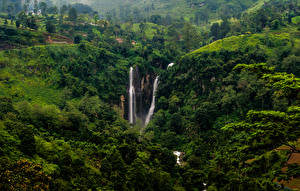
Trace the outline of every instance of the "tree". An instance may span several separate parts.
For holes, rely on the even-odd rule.
[[[226,37],[226,35],[230,30],[230,24],[227,18],[224,18],[221,24],[219,30],[220,28],[220,38],[222,38]]]
[[[23,28],[24,27],[28,26],[26,25],[27,17],[27,16],[23,10],[22,12],[20,12],[17,16],[17,20],[16,24],[17,22],[20,24],[19,27],[22,23]]]
[[[297,55],[291,55],[287,57],[282,61],[281,68],[282,70],[287,72],[288,73],[292,73],[296,75],[296,76],[300,76],[300,55],[296,56]]]
[[[150,21],[153,23],[157,24],[161,24],[162,22],[162,17],[159,15],[153,15],[150,17]]]
[[[50,7],[47,11],[49,12],[47,13],[54,14],[58,14],[58,8],[56,6],[52,6],[54,7]]]
[[[4,169],[0,169],[0,190],[49,190],[49,186],[51,181],[51,178],[42,171],[42,166],[35,164],[32,163],[27,160],[20,160],[14,163],[10,164],[8,164]]]
[[[95,14],[94,17],[94,21],[95,25],[96,25],[99,19],[99,15],[97,14]]]
[[[39,8],[41,9],[42,16],[43,14],[45,16],[47,13],[47,4],[44,2],[40,2],[39,4]]]
[[[17,28],[19,28],[21,23],[20,22],[19,20],[16,20],[16,24],[15,22]]]
[[[34,0],[34,13],[37,14],[38,10],[38,1],[36,0]]]
[[[14,6],[13,5],[9,5],[9,7],[8,5],[6,10],[8,14],[9,19],[10,17],[11,19],[14,11]]]
[[[26,26],[32,29],[37,30],[38,28],[38,26],[36,18],[34,16],[30,16],[32,17],[27,18],[26,22]]]
[[[72,7],[69,11],[68,13],[69,19],[75,23],[77,19],[77,13],[76,9]]]
[[[200,47],[200,36],[197,31],[196,28],[189,23],[185,23],[184,26],[183,30],[183,34],[184,46],[187,51],[191,51],[193,48],[197,48]]]
[[[289,99],[289,106],[294,101],[298,99],[299,99],[300,95],[299,89],[300,79],[296,77],[295,76],[294,74],[280,73],[275,73],[273,67],[268,67],[265,63],[261,63],[259,64],[253,64],[249,65],[243,64],[239,64],[234,67],[233,70],[239,71],[244,70],[249,71],[258,75],[258,77],[262,79],[266,82],[266,86],[270,87],[274,89],[274,96],[278,97],[279,98],[285,98]]]
[[[47,21],[46,24],[46,28],[47,32],[51,33],[55,33],[56,31],[56,27],[52,21]]]
[[[223,130],[232,132],[235,131],[244,131],[247,135],[247,139],[245,143],[248,146],[240,151],[248,152],[250,151],[255,152],[271,150],[283,145],[290,147],[293,152],[300,152],[297,148],[293,146],[290,142],[295,141],[300,137],[300,131],[298,128],[300,124],[300,116],[296,114],[300,112],[300,107],[294,106],[289,108],[287,112],[271,111],[254,111],[252,110],[247,113],[246,120],[238,123],[234,123],[226,125]]]
[[[10,112],[13,112],[14,111],[11,98],[4,97],[0,97],[0,120],[6,113]]]
[[[76,35],[74,38],[74,42],[75,44],[79,44],[81,42],[82,38],[80,35]]]
[[[211,27],[210,29],[211,33],[211,37],[212,35],[214,39],[215,40],[219,39],[220,28],[218,23],[214,23]]]
[[[65,15],[66,11],[67,13],[68,7],[65,5],[63,5],[60,9],[60,13],[61,15]]]
[[[28,12],[29,4],[30,0],[25,0],[25,2],[23,6],[23,10],[26,14]]]
[[[198,25],[202,22],[207,23],[208,21],[209,16],[207,11],[205,10],[200,11],[196,12],[194,18],[196,26],[197,25]]]
[[[143,33],[144,33],[147,28],[147,24],[145,23],[140,23],[139,26],[140,32]]]
[[[272,30],[277,30],[279,28],[280,24],[279,20],[277,19],[271,22],[271,26]]]
[[[150,184],[149,177],[149,172],[143,163],[144,162],[140,159],[138,158],[134,160],[134,161],[130,167],[129,172],[129,181],[131,185],[132,183],[132,188],[134,188],[138,190],[146,190],[152,185],[148,185]]]
[[[35,141],[33,131],[33,127],[31,126],[24,126],[19,135],[21,142],[20,148],[22,152],[30,156],[33,156],[36,151],[35,150],[36,144],[35,146]]]
[[[273,89],[275,97],[290,99],[290,107],[285,111],[276,111],[272,110],[264,111],[258,111],[252,110],[248,111],[245,119],[239,122],[231,123],[224,126],[222,130],[229,139],[228,143],[223,149],[216,153],[214,159],[210,161],[210,165],[208,176],[208,180],[211,185],[209,189],[216,188],[222,190],[282,190],[281,186],[273,184],[275,181],[288,180],[294,176],[298,176],[297,170],[300,168],[296,164],[288,165],[287,162],[292,153],[300,153],[300,149],[296,147],[296,142],[300,136],[300,114],[299,99],[300,79],[291,74],[280,73],[276,73],[273,68],[268,67],[263,64],[253,64],[249,65],[241,64],[237,65],[234,69],[236,71],[247,71],[256,74],[259,79],[264,81],[264,85]],[[282,151],[277,148],[285,145],[288,149]],[[281,170],[286,167],[288,170]],[[251,185],[251,189],[247,188]]]
[[[196,188],[200,190],[204,190],[204,177],[205,177],[203,172],[199,170],[190,169],[186,171],[185,171],[183,175],[182,174],[184,182],[183,183],[185,188],[187,188],[187,190],[193,190],[193,188]]]
[[[2,10],[4,13],[7,6],[7,0],[3,0],[2,3]]]

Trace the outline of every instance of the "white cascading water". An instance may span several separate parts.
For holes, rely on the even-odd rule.
[[[153,89],[153,93],[151,106],[147,115],[145,122],[145,126],[147,126],[150,121],[151,118],[154,112],[155,106],[155,97],[157,96],[155,96],[158,85],[158,76],[157,76],[154,82]]]
[[[169,68],[173,66],[174,64],[175,63],[170,63],[167,68]]]
[[[133,83],[133,69],[134,68],[130,67],[130,71],[129,80],[130,84],[129,93],[129,120],[130,124],[133,124],[134,122],[134,101],[135,91]]]
[[[181,159],[180,158],[182,154],[182,152],[176,151],[173,152],[173,153],[176,157],[176,163],[179,165],[181,165]]]

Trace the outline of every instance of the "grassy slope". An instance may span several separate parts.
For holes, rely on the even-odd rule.
[[[49,82],[49,78],[42,77],[43,72],[38,70],[35,66],[39,65],[39,66],[47,64],[51,65],[54,61],[50,59],[42,61],[41,57],[37,56],[37,52],[42,53],[36,49],[45,50],[49,48],[57,49],[58,51],[64,49],[72,49],[72,46],[57,46],[49,45],[47,46],[38,46],[16,50],[8,50],[0,52],[0,65],[5,66],[4,68],[0,67],[0,96],[12,97],[15,105],[19,102],[26,101],[33,104],[44,105],[60,105],[64,100],[62,89],[58,89]],[[36,155],[29,160],[38,164],[42,164],[44,173],[51,174],[59,169],[58,165],[51,162],[47,161],[47,157],[42,158],[41,156],[47,156],[50,152],[54,158],[58,157],[59,153],[63,151],[65,147],[71,148],[70,143],[68,143],[63,140],[56,139],[48,142],[40,135],[35,135],[35,141],[39,150],[36,152],[40,155]],[[24,158],[23,154],[16,148],[18,143],[14,143],[11,147],[9,158],[18,160],[20,156]],[[16,141],[6,130],[0,123],[0,130],[1,134],[6,136],[15,142]],[[48,75],[55,77],[56,73],[52,71]],[[74,157],[79,157],[70,149],[69,149]],[[24,55],[23,59],[21,55]],[[54,139],[49,137],[47,138]]]
[[[79,53],[77,45],[41,45],[27,48],[10,50],[0,51],[0,97],[4,96],[11,97],[14,105],[16,107],[25,101],[37,108],[42,108],[51,111],[55,110],[61,113],[57,108],[67,101],[77,103],[80,98],[70,98],[64,88],[58,87],[56,82],[60,79],[57,69],[65,62],[72,63],[72,59],[78,60],[86,55]],[[62,138],[53,138],[47,131],[35,134],[35,142],[38,149],[36,154],[29,160],[43,165],[43,171],[51,175],[59,170],[58,165],[51,162],[53,158],[60,158],[60,154],[68,152],[74,159],[81,157],[89,148],[71,145],[71,143],[63,140]],[[12,140],[6,144],[11,146],[5,146],[5,150],[10,147],[11,151],[9,155],[10,159],[18,159],[25,156],[18,149],[16,139],[9,134],[0,120],[0,136],[6,136],[5,140]],[[92,166],[93,161],[91,161],[92,156],[88,156],[85,162],[86,167],[98,175],[100,170]],[[94,58],[96,53],[93,50],[89,52]],[[55,117],[59,120],[60,116]],[[85,142],[83,144],[89,144]]]
[[[118,101],[120,96],[125,94],[127,81],[122,80],[127,78],[127,73],[128,65],[127,61],[105,49],[95,47],[90,44],[72,45],[56,44],[50,45],[43,45],[22,49],[8,50],[0,52],[0,83],[3,88],[0,94],[9,95],[16,99],[26,98],[26,100],[33,102],[45,102],[59,105],[61,96],[68,93],[61,93],[62,88],[56,91],[57,86],[65,86],[66,82],[69,89],[75,97],[83,94],[87,91],[98,91],[100,97],[109,102],[112,100]],[[114,75],[118,76],[117,79]]]
[[[259,45],[264,47],[260,47],[262,48],[267,48],[264,44],[266,37],[271,39],[274,40],[273,43],[281,43],[278,41],[285,40],[289,40],[290,38],[294,38],[295,40],[295,44],[296,44],[300,43],[300,33],[295,27],[287,26],[289,27],[285,27],[278,30],[266,32],[259,34],[250,34],[235,36],[230,37],[218,40],[210,44],[188,54],[189,55],[196,55],[206,51],[210,52],[224,50],[233,51],[237,51],[244,47],[245,47],[245,45],[253,47]],[[269,54],[273,54],[271,50],[268,50]]]
[[[35,48],[28,48],[20,50],[2,51],[0,53],[0,64],[7,66],[0,70],[0,96],[6,96],[13,97],[15,101],[20,101],[25,100],[29,101],[33,103],[42,104],[52,104],[59,105],[63,100],[63,95],[62,91],[51,85],[51,81],[49,81],[52,77],[53,81],[57,74],[55,71],[49,69],[48,78],[43,77],[45,70],[40,68],[47,63],[50,68],[52,63],[54,65],[54,60],[46,58],[47,60],[43,60],[34,53],[36,48],[39,48],[40,50],[53,49],[57,49],[58,51],[64,49],[73,49],[72,45],[65,46],[59,45],[50,45],[46,46],[35,46]],[[21,54],[24,54],[24,61],[22,58]],[[43,56],[47,57],[47,53]],[[31,60],[28,56],[33,58]]]

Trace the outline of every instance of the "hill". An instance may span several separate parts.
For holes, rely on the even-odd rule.
[[[166,190],[176,186],[181,187],[181,183],[173,183],[176,174],[174,170],[176,163],[175,156],[169,151],[151,143],[139,143],[138,138],[138,131],[130,128],[128,123],[123,119],[124,111],[119,107],[121,95],[125,95],[127,83],[129,66],[127,60],[116,55],[105,49],[83,43],[79,45],[42,45],[21,49],[0,51],[0,138],[1,152],[0,163],[0,190],[22,189],[29,190],[35,189],[54,190],[70,190],[107,189],[112,190],[133,189],[139,187],[143,189],[149,188]],[[148,162],[156,160],[155,164]]]
[[[300,118],[300,30],[298,23],[300,8],[297,0],[276,0],[265,3],[261,1],[161,1],[113,1],[97,1],[106,4],[102,10],[109,8],[106,21],[91,10],[97,7],[95,1],[77,1],[75,8],[66,5],[59,13],[53,2],[41,5],[42,11],[37,10],[33,1],[21,10],[4,10],[0,15],[0,133],[0,190],[161,190],[165,191],[216,190],[279,191],[299,188]],[[7,3],[18,2],[8,0],[0,6],[8,8]],[[79,3],[90,3],[90,8]],[[210,26],[210,21],[216,22]],[[144,123],[150,118],[150,123]]]
[[[158,101],[157,111],[147,130],[148,134],[154,134],[153,141],[158,142],[170,149],[185,150],[187,162],[196,169],[204,169],[208,174],[208,181],[212,179],[220,181],[219,175],[223,173],[236,177],[240,181],[245,179],[255,185],[265,181],[264,175],[271,183],[277,176],[266,175],[272,172],[267,169],[275,169],[280,174],[281,169],[285,166],[288,154],[284,152],[271,154],[282,158],[282,164],[272,163],[264,170],[260,171],[261,175],[256,174],[252,179],[252,170],[262,167],[257,163],[252,166],[248,164],[242,165],[244,161],[253,158],[269,160],[271,150],[288,143],[279,141],[270,137],[274,132],[266,133],[268,127],[251,125],[259,123],[261,118],[267,120],[270,128],[276,131],[279,120],[271,124],[273,112],[287,112],[289,107],[299,107],[299,75],[300,67],[293,64],[299,63],[299,41],[300,37],[299,32],[295,33],[284,28],[280,31],[268,32],[261,34],[252,34],[229,37],[215,42],[190,53],[184,56],[173,66],[161,74],[157,97]],[[280,136],[285,137],[292,142],[296,143],[300,135],[297,129],[298,119],[298,109],[294,114],[295,124],[291,124],[291,132]],[[228,178],[224,178],[224,182],[219,184],[212,181],[211,184],[223,189],[222,184],[226,182],[233,182]],[[236,166],[230,162],[235,159],[241,162],[241,166],[227,169],[230,165]],[[278,93],[285,87],[289,89],[291,94],[284,96]],[[248,174],[243,177],[238,173],[239,169],[245,170]],[[252,190],[266,189],[267,188],[258,186]],[[241,187],[248,185],[238,182]],[[257,111],[257,115],[252,117],[252,113]],[[265,138],[259,137],[261,132]],[[217,169],[224,167],[224,171]],[[278,82],[278,86],[273,84]],[[248,124],[243,127],[243,123]],[[231,185],[231,189],[235,186]]]
[[[137,19],[141,21],[146,18],[149,18],[153,15],[160,15],[164,17],[168,15],[170,17],[178,19],[181,17],[188,21],[195,19],[199,20],[199,22],[207,22],[208,20],[212,20],[220,18],[220,16],[237,17],[244,11],[252,6],[258,0],[245,0],[241,1],[233,0],[229,1],[217,0],[218,1],[206,0],[202,1],[198,0],[187,0],[189,1],[181,0],[158,0],[152,1],[148,0],[142,1],[129,0],[125,1],[115,0],[110,1],[102,0],[90,0],[72,1],[74,0],[66,1],[61,1],[54,0],[50,1],[49,6],[55,5],[59,7],[70,4],[80,3],[88,5],[98,12],[102,15],[106,15],[108,13],[112,16],[124,21],[130,19]],[[6,3],[13,3],[11,0]]]

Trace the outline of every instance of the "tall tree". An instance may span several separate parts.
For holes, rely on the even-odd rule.
[[[66,11],[67,13],[68,7],[65,5],[63,5],[60,9],[60,13],[61,15],[65,15]]]
[[[220,26],[220,37],[222,38],[226,37],[227,33],[230,32],[230,24],[227,18],[224,18]]]
[[[211,33],[211,35],[214,39],[215,40],[219,39],[220,27],[218,23],[214,23],[211,27],[210,29]]]
[[[56,27],[52,21],[47,21],[46,24],[46,28],[47,32],[51,33],[55,33],[56,31]]]
[[[99,16],[97,12],[95,15],[94,13],[94,22],[96,25],[99,19]]]
[[[2,0],[2,11],[5,12],[6,10],[7,4],[7,0]]]
[[[45,2],[41,2],[40,1],[39,6],[41,10],[42,15],[46,15],[47,13],[47,4]]]
[[[184,24],[183,33],[183,37],[185,49],[188,51],[190,51],[194,48],[200,47],[200,36],[197,31],[195,27],[191,24],[190,23],[186,23]]]
[[[77,13],[76,9],[72,7],[69,11],[68,14],[70,20],[74,22],[76,22],[77,18]]]
[[[38,8],[39,4],[38,6],[38,0],[34,0],[34,13],[37,14],[39,7]]]

